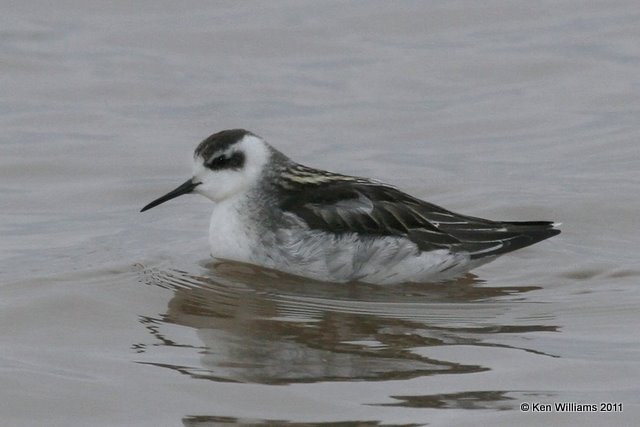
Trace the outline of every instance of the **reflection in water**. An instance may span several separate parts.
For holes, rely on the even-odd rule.
[[[212,427],[216,426],[225,427],[237,426],[250,427],[345,427],[416,427],[424,424],[385,424],[375,421],[358,421],[336,422],[303,423],[291,422],[280,420],[258,420],[240,419],[232,417],[202,416],[191,416],[183,419],[183,425],[187,427]]]
[[[503,404],[503,402],[515,400],[515,398],[507,396],[507,391],[475,391],[432,395],[416,396],[391,396],[400,402],[389,404],[382,404],[379,406],[398,406],[420,408],[446,408],[469,409],[488,409],[509,410],[513,407],[507,404]]]
[[[416,284],[387,287],[363,284],[333,284],[308,280],[244,264],[227,262],[205,266],[205,274],[196,275],[178,271],[144,270],[144,282],[173,290],[174,294],[166,314],[159,318],[143,317],[142,322],[157,341],[154,346],[196,348],[199,361],[194,365],[180,365],[170,361],[144,361],[140,362],[172,369],[199,379],[268,384],[285,384],[302,382],[406,379],[426,375],[480,372],[489,369],[480,365],[459,363],[426,357],[416,349],[448,345],[507,346],[489,341],[498,334],[557,330],[556,326],[541,323],[540,317],[532,324],[513,317],[513,306],[519,295],[537,288],[530,286],[492,288],[485,286],[473,275],[445,284]],[[202,345],[197,347],[171,339],[162,328],[173,324],[195,328]],[[427,396],[423,397],[399,397],[399,405],[413,406],[419,403],[434,407],[448,405],[451,396]],[[140,353],[149,352],[149,344],[139,344],[133,347]],[[482,405],[483,397],[475,397],[476,405]],[[473,403],[473,395],[465,400]]]

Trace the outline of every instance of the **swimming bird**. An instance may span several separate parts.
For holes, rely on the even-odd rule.
[[[390,185],[370,179],[325,171],[298,164],[253,133],[242,129],[230,129],[213,134],[200,143],[195,150],[192,177],[172,191],[146,205],[141,212],[184,194],[199,193],[215,202],[209,228],[210,254],[216,258],[245,262],[323,281],[340,282],[358,281],[376,284],[392,284],[406,282],[434,282],[453,278],[509,252],[528,246],[558,234],[557,223],[546,221],[509,222],[491,220],[459,214],[411,196]]]

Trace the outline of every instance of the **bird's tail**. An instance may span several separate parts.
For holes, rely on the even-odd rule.
[[[529,246],[558,234],[562,232],[557,228],[561,223],[545,221],[527,221],[523,222],[500,222],[496,224],[500,227],[488,232],[485,238],[489,241],[493,241],[497,244],[488,250],[484,250],[472,253],[472,258],[480,258],[488,256],[495,256],[510,252]]]

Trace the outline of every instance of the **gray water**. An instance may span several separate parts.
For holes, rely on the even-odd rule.
[[[0,22],[0,424],[10,426],[160,426],[286,425],[291,426],[541,425],[632,425],[640,414],[640,266],[637,247],[640,240],[640,8],[637,1],[599,2],[381,2],[95,2],[3,2]],[[562,235],[497,260],[448,285],[369,286],[321,284],[238,264],[211,265],[206,236],[211,202],[194,196],[178,199],[140,215],[139,208],[189,178],[191,151],[208,134],[230,127],[249,128],[301,163],[390,182],[417,196],[465,214],[508,220],[551,220],[563,222]],[[522,402],[623,403],[623,413],[522,413]]]

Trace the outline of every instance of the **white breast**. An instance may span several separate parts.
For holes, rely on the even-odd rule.
[[[213,257],[245,262],[254,262],[252,255],[252,249],[256,243],[256,231],[250,224],[243,220],[243,215],[241,214],[243,207],[243,201],[241,198],[233,197],[220,202],[216,203],[213,210],[210,223],[209,234],[209,240],[211,248],[211,254]]]

